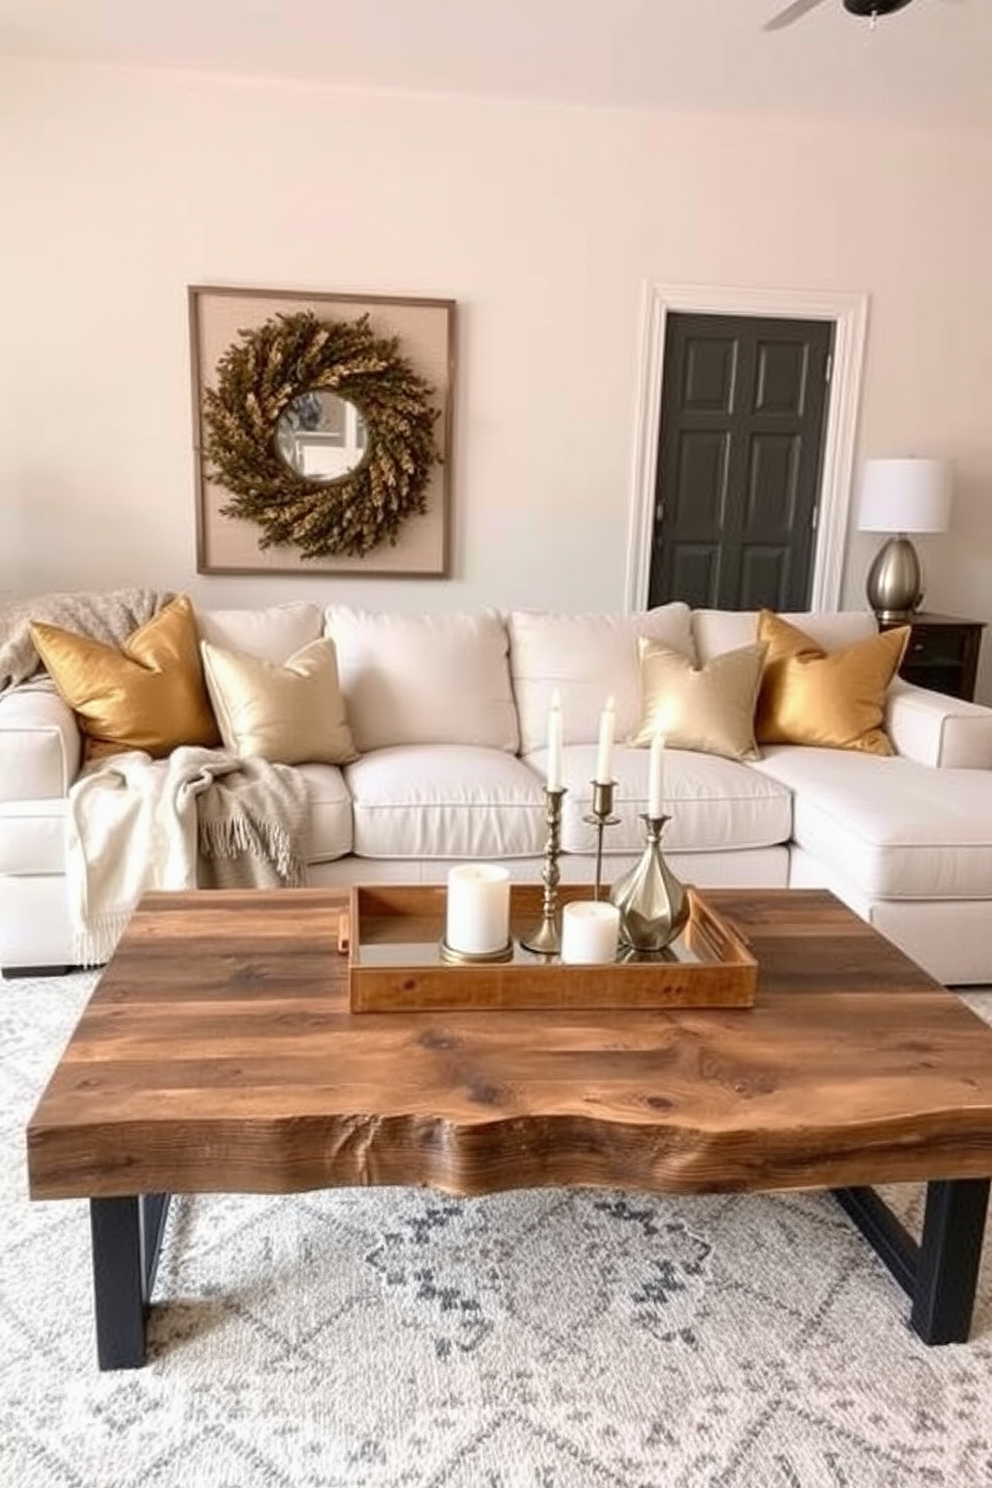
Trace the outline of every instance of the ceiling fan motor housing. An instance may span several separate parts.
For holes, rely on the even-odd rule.
[[[844,7],[848,12],[860,17],[883,16],[895,12],[909,4],[911,0],[843,0]]]

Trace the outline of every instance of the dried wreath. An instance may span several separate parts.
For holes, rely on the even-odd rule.
[[[440,460],[433,433],[438,411],[431,403],[436,390],[398,353],[399,337],[378,338],[371,331],[367,314],[352,322],[322,320],[311,311],[277,315],[256,328],[244,330],[218,360],[216,386],[204,392],[205,451],[210,477],[235,495],[221,510],[223,515],[250,520],[262,528],[259,546],[293,545],[306,559],[334,555],[362,556],[384,543],[395,544],[405,518],[426,510],[426,487],[432,466]],[[276,425],[287,406],[304,393],[330,391],[353,403],[366,418],[369,454],[354,470],[329,482],[311,479],[294,471],[276,448]]]

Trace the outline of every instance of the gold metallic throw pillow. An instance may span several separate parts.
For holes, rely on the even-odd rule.
[[[165,757],[178,745],[217,746],[220,738],[204,684],[198,648],[198,632],[189,596],[180,595],[132,634],[120,649],[38,621],[30,625],[33,641],[62,698],[74,710],[85,741],[86,759],[131,749],[143,750],[155,757]]]
[[[281,665],[202,641],[201,650],[207,685],[226,747],[243,757],[260,757],[269,761],[291,765],[308,762],[344,764],[357,758],[340,688],[334,641],[327,637],[309,642]]]
[[[701,668],[695,668],[688,657],[657,642],[642,637],[639,646],[643,703],[641,725],[629,741],[634,746],[649,744],[655,733],[662,732],[669,747],[712,753],[735,759],[752,759],[758,756],[754,733],[754,715],[766,646],[756,643],[716,656]]]
[[[760,611],[757,636],[769,645],[756,715],[756,736],[760,744],[789,743],[854,750],[880,755],[894,753],[883,727],[886,691],[901,662],[910,633],[910,626],[896,628],[827,653],[809,636],[771,611]]]

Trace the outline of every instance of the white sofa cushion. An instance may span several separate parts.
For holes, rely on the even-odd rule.
[[[75,714],[56,692],[54,683],[47,677],[26,682],[0,697],[0,801],[33,801],[48,796],[64,796],[79,773],[83,742]]]
[[[323,610],[317,605],[304,602],[295,602],[263,608],[251,609],[195,610],[200,639],[231,651],[241,652],[280,665],[307,644],[320,638],[323,632]]]
[[[497,611],[412,616],[332,605],[326,609],[326,633],[335,640],[341,684],[355,745],[361,753],[401,745],[456,745],[486,747],[516,753],[519,737],[508,663],[508,636]]]
[[[353,839],[352,802],[340,769],[334,765],[311,763],[297,767],[306,784],[310,811],[309,820],[308,861],[312,863],[330,861],[347,855],[352,851]]]
[[[638,640],[643,637],[660,642],[696,662],[688,606],[679,602],[626,616],[613,614],[571,614],[514,610],[506,618],[510,636],[510,665],[520,724],[521,753],[527,754],[546,745],[548,713],[555,690],[561,694],[565,745],[589,743],[597,739],[601,712],[608,697],[614,697],[617,740],[631,735],[639,725],[642,704]]]
[[[869,756],[848,751],[786,745],[768,748],[755,769],[789,786],[793,792],[793,834],[795,843],[866,898],[946,900],[979,898],[992,899],[992,772],[931,768],[900,757]]]
[[[361,857],[408,859],[498,859],[542,854],[545,842],[544,801],[540,779],[518,759],[505,751],[471,746],[435,745],[394,747],[371,752],[343,770],[353,803],[354,852]]]
[[[757,636],[758,612],[703,609],[692,611],[691,624],[695,647],[701,664],[724,652],[736,649],[755,641]],[[877,634],[878,630],[874,614],[870,611],[849,610],[832,613],[795,612],[782,614],[781,618],[800,629],[826,651],[835,650]]]
[[[667,862],[682,881],[703,888],[786,888],[789,880],[790,851],[787,845],[740,851],[668,855]],[[439,884],[445,882],[446,868],[464,860],[425,859],[416,864],[408,859],[365,859],[348,859],[313,865],[310,870],[310,886],[350,885],[354,883]],[[590,856],[563,853],[559,859],[560,883],[593,886],[595,864]],[[531,855],[521,858],[500,860],[510,868],[513,883],[540,884],[544,857]],[[608,885],[634,864],[641,854],[616,855],[604,862],[603,884]]]
[[[788,842],[792,823],[791,793],[786,787],[739,762],[717,756],[673,749],[665,751],[664,802],[671,819],[666,825],[663,840],[666,851],[699,852],[760,848]],[[620,824],[604,828],[604,855],[636,852],[644,843],[644,824],[639,820],[647,805],[649,750],[619,747],[614,752],[613,773],[616,780],[614,811]],[[597,752],[594,745],[572,745],[563,750],[562,848],[571,853],[595,851],[595,829],[583,819],[591,812],[591,787]],[[527,761],[543,777],[546,749],[527,756]]]

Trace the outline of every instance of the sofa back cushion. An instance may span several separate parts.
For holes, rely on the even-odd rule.
[[[489,747],[515,753],[519,740],[508,662],[508,638],[501,618],[496,611],[408,615],[332,605],[325,611],[325,630],[335,643],[342,691],[355,746],[362,753],[389,746],[439,744]]]
[[[692,612],[692,631],[699,662],[704,664],[716,656],[752,643],[758,639],[758,611],[735,611],[712,609],[698,609]],[[877,634],[877,624],[872,611],[849,610],[831,613],[784,613],[781,618],[800,628],[827,653]]]
[[[317,605],[303,601],[261,608],[208,610],[197,608],[196,617],[200,638],[214,646],[255,657],[280,665],[305,646],[323,636],[323,610]]]
[[[547,745],[547,716],[555,690],[561,694],[565,745],[589,743],[597,740],[601,712],[607,697],[614,697],[616,739],[624,739],[638,728],[641,716],[641,690],[638,642],[641,637],[658,641],[696,661],[688,606],[680,601],[631,615],[513,611],[508,617],[511,671],[520,724],[521,750],[524,754]]]

